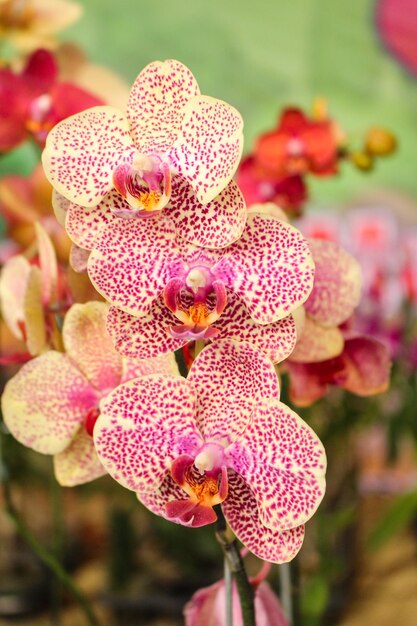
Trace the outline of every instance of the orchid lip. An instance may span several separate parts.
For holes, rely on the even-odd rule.
[[[145,217],[161,212],[169,202],[171,194],[171,173],[169,165],[163,161],[158,156],[146,155],[137,152],[131,159],[131,163],[123,163],[117,166],[113,174],[113,183],[114,187],[126,201],[131,209],[117,209],[113,211],[116,216],[125,218],[138,217]]]

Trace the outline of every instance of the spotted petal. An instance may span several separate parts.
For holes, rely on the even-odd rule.
[[[342,353],[344,346],[344,339],[341,330],[337,327],[325,327],[318,323],[308,315],[305,318],[302,332],[293,352],[292,352],[289,360],[300,363],[309,363],[320,362],[337,356]]]
[[[178,176],[173,179],[171,199],[165,210],[170,219],[174,222],[179,235],[195,245],[207,248],[222,248],[231,244],[240,237],[245,227],[247,211],[243,197],[236,183],[233,181],[209,203],[201,205],[190,184],[184,179]]]
[[[126,357],[144,359],[177,350],[187,343],[188,339],[176,339],[169,334],[168,329],[170,325],[176,325],[178,321],[165,305],[161,295],[152,305],[148,314],[139,318],[131,315],[114,307],[110,308],[107,320],[107,328],[117,350]]]
[[[190,183],[199,201],[203,204],[210,202],[229,184],[237,168],[243,150],[243,121],[237,110],[223,101],[207,96],[197,96],[189,101],[185,107],[181,128],[170,155],[178,173]]]
[[[361,291],[361,272],[360,267],[356,260],[335,242],[314,239],[310,239],[309,244],[316,266],[313,289],[305,305],[306,312],[323,326],[337,326],[350,317],[359,302]]]
[[[70,201],[57,191],[53,188],[52,195],[52,205],[54,214],[59,224],[65,228],[65,224],[67,211],[70,205]]]
[[[2,407],[5,423],[15,438],[25,445],[45,454],[57,454],[68,446],[87,413],[97,403],[97,396],[92,387],[67,356],[61,353],[51,351],[23,365],[20,370],[6,385],[2,398]]]
[[[299,551],[302,545],[304,537],[304,525],[280,532],[272,530],[263,525],[260,519],[255,498],[246,482],[231,469],[228,473],[229,487],[229,494],[227,498],[222,504],[222,508],[227,521],[232,530],[240,541],[254,554],[264,560],[274,563],[284,563],[293,559]]]
[[[165,153],[172,145],[177,137],[184,114],[184,109],[189,100],[200,93],[197,82],[189,69],[176,60],[167,60],[163,62],[158,61],[151,63],[144,68],[135,81],[129,97],[127,114],[130,124],[131,135],[139,151],[145,153],[153,152],[159,154]]]
[[[112,226],[113,222],[118,219],[111,211],[111,207],[123,200],[115,190],[111,190],[96,207],[86,208],[73,203],[69,204],[65,219],[65,228],[72,241],[80,247],[91,251],[95,246],[95,242],[102,229],[108,225]]]
[[[314,431],[294,412],[278,400],[269,400],[258,404],[253,413],[251,421],[233,446],[227,451],[230,457],[229,466],[236,470],[251,487],[257,503],[261,521],[266,526],[276,531],[282,531],[305,523],[315,512],[324,495],[326,460],[324,448]]]
[[[279,381],[271,360],[248,343],[240,343],[229,340],[223,340],[214,343],[202,350],[190,369],[188,380],[196,391],[197,403],[196,421],[206,440],[219,440],[230,443],[248,427],[255,405],[265,397],[279,397]]]
[[[221,316],[214,326],[219,332],[217,336],[218,339],[232,339],[251,343],[256,348],[267,355],[274,363],[278,363],[287,358],[293,351],[296,340],[296,327],[292,314],[272,324],[262,325],[258,324],[251,318],[245,305],[234,293],[228,292],[227,296],[228,302]]]
[[[103,391],[111,389],[120,383],[122,376],[122,359],[115,349],[105,326],[108,309],[108,305],[102,302],[92,302],[81,304],[74,304],[66,315],[63,328],[63,339],[66,352],[69,358],[75,363],[86,378],[95,388]]]
[[[125,154],[126,159],[130,158],[134,149],[129,133],[128,120],[117,109],[107,106],[98,106],[78,113],[57,124],[48,135],[42,160],[46,176],[56,190],[74,203],[88,207],[96,206],[110,190],[113,186],[112,179],[113,172],[117,165],[121,163]]]
[[[174,353],[170,353],[151,358],[139,359],[123,359],[123,369],[122,382],[130,380],[134,378],[151,374],[160,374],[170,376],[179,376],[179,372]]]
[[[96,241],[96,247],[91,254],[88,263],[88,272],[91,280],[98,292],[112,304],[132,315],[146,315],[152,303],[161,293],[169,279],[171,265],[178,257],[175,239],[175,229],[172,222],[161,216],[156,218],[140,219],[122,219],[115,221],[112,227],[102,231]]]
[[[58,454],[54,455],[53,459],[55,476],[59,484],[66,487],[71,487],[89,482],[106,474],[106,471],[100,462],[95,451],[93,439],[86,431],[84,426],[82,425],[67,448]]]
[[[172,461],[181,454],[194,454],[202,442],[194,420],[195,403],[194,395],[188,382],[180,377],[166,377],[159,375],[150,375],[130,381],[121,385],[102,401],[100,407],[101,413],[94,427],[94,441],[99,458],[112,477],[126,487],[137,492],[150,491],[159,486]]]
[[[245,303],[250,314],[257,323],[264,324],[272,323],[287,316],[295,309],[305,302],[313,286],[314,263],[306,241],[298,230],[287,223],[260,215],[250,214],[242,238],[224,251],[228,254],[218,265],[219,271],[224,270],[224,279],[228,285]]]

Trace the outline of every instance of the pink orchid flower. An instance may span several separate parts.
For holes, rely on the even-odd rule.
[[[46,136],[50,129],[59,121],[82,110],[103,103],[101,99],[69,82],[58,82],[58,68],[54,57],[50,52],[41,49],[34,52],[28,59],[24,68],[19,74],[7,68],[0,68],[0,152],[8,151],[14,148],[30,137],[34,138],[40,145],[44,145]]]
[[[216,251],[198,248],[177,238],[173,223],[164,217],[154,220],[119,221],[101,235],[88,261],[88,272],[93,285],[113,306],[110,310],[107,327],[115,342],[116,347],[123,355],[141,357],[150,356],[177,349],[192,340],[230,337],[235,339],[253,342],[276,362],[288,356],[296,343],[295,324],[290,314],[306,300],[313,285],[314,265],[306,241],[294,227],[273,217],[268,217],[254,212],[249,215],[244,233],[240,239],[225,249]]]
[[[247,548],[261,558],[273,562],[284,562],[292,559],[299,550],[303,540],[304,524],[315,512],[324,494],[326,457],[323,446],[313,431],[290,409],[279,401],[279,381],[272,362],[250,344],[224,340],[206,347],[193,363],[187,379],[156,375],[144,377],[119,386],[101,404],[101,413],[93,430],[97,454],[110,475],[125,487],[136,492],[140,501],[153,512],[171,521],[193,527],[214,523],[217,516],[212,506],[220,504],[231,529]]]
[[[300,407],[305,407],[310,405],[327,394],[331,386],[336,386],[362,397],[372,396],[386,391],[389,385],[391,364],[389,352],[384,344],[376,339],[357,333],[348,332],[344,337],[343,350],[338,356],[318,362],[299,362],[288,359],[283,366],[290,376],[290,385],[289,392],[292,403]]]
[[[65,283],[62,279],[57,262],[55,251],[49,236],[40,224],[36,222],[35,227],[37,238],[37,264],[30,262],[24,255],[18,255],[11,258],[4,264],[0,277],[0,305],[3,318],[13,335],[26,343],[29,353],[34,356],[39,354],[48,348],[57,332],[57,327],[55,316],[62,309],[68,308],[68,296]]]
[[[198,590],[184,608],[185,626],[226,626],[226,591],[223,579],[208,587]],[[265,579],[270,568],[270,563],[264,563],[262,570],[254,579],[249,579],[255,590],[255,616],[257,626],[289,626],[280,603],[277,597]],[[233,581],[232,592],[233,626],[244,626],[239,598],[236,586]]]
[[[174,375],[178,372],[173,354],[151,360],[125,360],[114,349],[105,328],[107,304],[98,302],[72,305],[65,318],[62,332],[65,352],[49,351],[24,365],[16,375],[6,384],[2,399],[2,409],[5,423],[14,437],[24,445],[44,454],[53,455],[55,473],[58,481],[65,486],[72,486],[90,481],[106,473],[95,453],[92,435],[95,421],[100,411],[100,404],[108,393],[121,383],[140,376],[151,374]]]
[[[244,227],[246,215],[244,201],[233,177],[241,155],[243,141],[241,116],[234,108],[222,101],[201,95],[196,80],[188,69],[178,61],[152,62],[138,76],[131,90],[126,116],[114,107],[96,107],[61,122],[50,132],[43,155],[43,162],[46,174],[54,188],[74,205],[78,220],[85,221],[84,231],[88,230],[92,222],[103,227],[114,217],[148,217],[166,209],[183,237],[197,245],[216,247],[228,245],[239,237]],[[87,209],[82,216],[80,206]],[[209,228],[212,221],[217,226]]]
[[[315,263],[315,274],[313,288],[301,311],[297,313],[300,330],[296,346],[290,357],[293,362],[311,363],[321,361],[335,357],[342,353],[344,344],[344,339],[342,331],[338,326],[349,319],[359,302],[361,293],[361,273],[360,268],[356,260],[335,242],[316,239],[309,239],[308,244]]]

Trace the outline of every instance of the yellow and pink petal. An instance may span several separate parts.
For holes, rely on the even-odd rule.
[[[298,526],[310,519],[318,507],[325,493],[326,456],[323,445],[312,429],[291,409],[276,399],[259,401],[254,409],[251,421],[234,445],[227,452],[228,464],[249,484],[256,501],[260,518],[263,524],[274,531],[281,531]],[[246,462],[249,457],[251,463]]]
[[[95,207],[113,187],[113,172],[120,163],[130,160],[135,149],[130,138],[128,121],[122,113],[112,107],[98,106],[74,115],[57,124],[48,135],[42,156],[42,160],[46,176],[55,189],[72,202],[87,207]]]
[[[93,439],[87,432],[84,425],[81,425],[68,447],[61,452],[54,455],[53,461],[55,477],[60,485],[67,487],[71,487],[90,482],[102,476],[106,475],[106,471],[100,462],[95,451]]]
[[[272,362],[249,343],[239,343],[228,339],[214,343],[202,350],[193,364],[188,375],[188,381],[196,393],[197,403],[196,422],[206,441],[217,441],[227,445],[239,437],[249,426],[256,406],[265,397],[279,398],[279,382]]]
[[[164,154],[172,145],[177,138],[184,115],[184,109],[188,102],[201,93],[196,80],[188,68],[176,60],[167,60],[163,62],[156,61],[146,66],[140,73],[133,84],[129,98],[127,112],[132,137],[139,151],[147,154],[151,153]]]
[[[230,527],[240,541],[254,554],[264,560],[274,563],[284,563],[293,559],[301,548],[304,538],[304,526],[302,525],[281,532],[272,530],[263,525],[259,516],[256,500],[250,488],[243,478],[233,471],[229,469],[229,496],[222,504],[223,512]]]
[[[97,393],[68,357],[61,353],[50,351],[24,365],[20,370],[6,385],[2,398],[2,410],[6,425],[15,438],[26,446],[44,454],[57,454],[67,448],[83,421],[86,414],[98,401]]]
[[[337,326],[350,317],[360,300],[362,282],[360,266],[355,259],[335,242],[315,239],[310,239],[308,243],[315,263],[314,287],[309,297],[305,303],[306,312],[317,322],[326,327]]]
[[[175,458],[182,454],[194,454],[202,443],[202,438],[196,426],[194,417],[195,407],[195,398],[190,383],[179,377],[168,377],[155,374],[136,379],[121,385],[100,402],[100,413],[94,428],[94,440],[97,452],[102,463],[113,478],[129,489],[139,492],[150,491],[158,488]]]

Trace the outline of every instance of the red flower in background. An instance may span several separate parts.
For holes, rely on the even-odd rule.
[[[54,56],[46,50],[39,49],[29,57],[23,70],[19,73],[15,72],[8,68],[0,68],[0,152],[5,152],[14,148],[31,136],[40,144],[44,144],[46,136],[51,128],[58,122],[67,117],[90,107],[103,104],[102,100],[69,82],[59,82],[58,73],[58,67]]]
[[[298,174],[284,177],[277,177],[270,174],[265,174],[263,168],[259,167],[254,156],[245,157],[240,166],[237,175],[237,182],[244,196],[247,205],[270,202],[273,202],[279,206],[291,215],[298,215],[300,208],[308,198],[308,191],[305,183],[302,177]]]
[[[264,169],[266,175],[277,176],[287,176],[304,174],[310,172],[316,175],[328,175],[333,174],[337,171],[338,149],[338,135],[333,121],[327,118],[321,119],[308,119],[300,109],[294,108],[287,108],[281,115],[277,129],[260,136],[255,147],[254,154],[258,166]]]
[[[379,0],[376,5],[376,25],[378,33],[381,38],[383,43],[392,55],[415,76],[417,76],[417,0]]]

